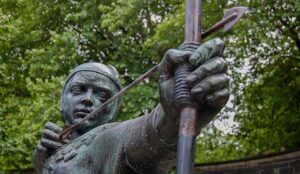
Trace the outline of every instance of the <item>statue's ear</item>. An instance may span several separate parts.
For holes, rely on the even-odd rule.
[[[67,89],[70,81],[73,77],[75,73],[71,73],[68,77],[64,84],[63,88],[61,92],[60,103],[60,111],[63,117],[65,117],[64,115],[64,111],[66,103],[65,96],[65,92]]]
[[[65,120],[65,118],[64,113],[66,105],[65,95],[65,91],[68,85],[68,81],[70,80],[67,80],[61,93],[60,102],[60,112],[62,115]]]
[[[64,92],[62,92],[60,100],[60,112],[63,118],[65,119],[64,114],[65,100],[62,98],[64,98],[63,95]]]
[[[108,121],[108,123],[114,122],[116,119],[118,115],[121,105],[121,98],[120,98],[116,99],[116,100],[112,102],[110,107],[111,107],[110,111],[111,115]]]
[[[60,113],[63,114],[63,102],[61,97],[60,102]]]

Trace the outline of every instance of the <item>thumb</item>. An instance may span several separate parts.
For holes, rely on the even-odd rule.
[[[167,78],[172,77],[174,73],[175,68],[179,65],[185,62],[188,62],[188,58],[192,55],[192,52],[190,51],[182,51],[174,49],[169,49],[171,50],[168,50],[164,56],[164,57],[160,64],[159,69],[159,73]]]

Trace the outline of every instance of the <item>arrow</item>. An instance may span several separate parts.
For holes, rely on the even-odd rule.
[[[79,122],[73,125],[65,125],[62,133],[60,133],[59,137],[63,143],[64,141],[72,131],[74,129],[79,126],[85,121],[91,118],[97,113],[103,110],[105,107],[118,98],[119,98],[132,88],[137,85],[145,79],[149,77],[153,74],[158,70],[159,64],[158,64],[139,77],[137,79],[117,93],[112,97],[92,112],[85,117]],[[208,31],[201,34],[202,39],[206,38],[206,37],[215,32],[225,27],[226,26],[222,24],[233,22],[234,25],[235,23],[240,19],[229,17],[231,18],[225,21],[223,20],[219,22],[211,28]],[[227,30],[228,31],[233,25],[228,25]],[[221,23],[217,26],[215,26],[219,23]],[[241,17],[243,15],[242,13]]]

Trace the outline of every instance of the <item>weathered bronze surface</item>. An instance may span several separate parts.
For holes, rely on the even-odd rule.
[[[196,2],[189,0],[186,3],[186,13],[185,18],[188,19],[192,18],[194,20],[186,20],[185,25],[185,41],[183,45],[179,48],[183,51],[195,51],[199,45],[199,42],[206,37],[215,32],[224,28],[225,32],[231,29],[242,16],[248,9],[247,7],[235,7],[230,9],[224,14],[224,18],[212,27],[207,31],[201,33],[201,6],[202,0],[198,0]],[[78,126],[83,122],[91,118],[97,113],[101,111],[109,104],[122,96],[128,91],[153,74],[158,70],[159,64],[158,64],[139,77],[130,84],[117,93],[109,99],[96,109],[90,113],[79,122],[75,124],[71,125],[65,125],[63,132],[59,133],[59,137],[63,142],[72,131],[74,129]],[[178,79],[175,77],[179,83],[180,82],[183,81],[184,83],[180,83],[179,87],[176,85],[178,89],[185,85],[185,79],[181,78]],[[179,93],[175,93],[175,98],[181,98],[181,92]],[[203,62],[207,61],[203,58],[198,60],[198,62]],[[188,96],[188,91],[185,91],[183,96]],[[190,61],[192,64],[194,60],[190,59]],[[183,97],[188,98],[190,97]]]
[[[200,39],[224,27],[226,31],[233,26],[245,11],[245,8],[234,8],[225,13],[225,18],[206,32],[201,33],[201,8],[197,8],[201,5],[201,0],[187,2],[187,10],[192,13],[186,13],[185,41],[181,48],[168,50],[161,63],[150,70],[125,88],[121,89],[117,70],[112,67],[97,63],[86,63],[75,68],[66,81],[61,98],[61,112],[65,120],[65,130],[50,122],[46,123],[42,138],[34,153],[34,165],[37,173],[53,174],[66,173],[162,173],[166,173],[175,165],[177,144],[179,144],[179,154],[185,158],[179,158],[179,163],[184,165],[178,173],[192,173],[193,162],[193,154],[195,137],[199,132],[222,108],[226,103],[229,97],[228,87],[230,79],[226,76],[227,64],[223,58],[224,43],[219,39],[214,39],[199,46]],[[119,123],[112,123],[117,115],[120,105],[120,96],[157,70],[160,74],[158,86],[160,91],[160,103],[150,114],[134,119]],[[180,128],[180,142],[177,141]]]
[[[226,74],[227,64],[222,57],[224,45],[220,39],[213,39],[203,44],[193,52],[174,49],[168,50],[159,66],[159,78],[160,104],[149,114],[128,121],[112,123],[117,115],[120,104],[119,100],[115,101],[107,106],[104,110],[87,120],[74,129],[65,142],[61,142],[58,136],[63,129],[52,123],[46,123],[43,136],[34,153],[34,165],[37,172],[47,174],[72,173],[96,173],[100,174],[121,173],[167,173],[176,163],[176,154],[179,123],[179,107],[174,98],[174,69],[180,64],[188,62],[194,67],[192,73],[187,77],[187,81],[191,86],[190,94],[202,121],[197,124],[197,131],[203,127],[221,110],[228,100],[229,94],[228,89],[229,79]],[[79,66],[69,75],[63,90],[61,100],[61,112],[67,125],[74,125],[81,120],[115,94],[121,90],[117,71],[113,68],[99,63],[87,63]],[[204,63],[200,60],[209,60]]]

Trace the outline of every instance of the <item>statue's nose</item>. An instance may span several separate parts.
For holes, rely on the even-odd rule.
[[[93,106],[92,95],[92,90],[90,89],[88,89],[86,93],[82,99],[81,103],[85,105],[90,107]]]

